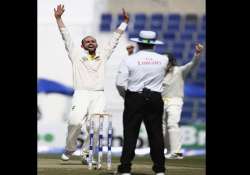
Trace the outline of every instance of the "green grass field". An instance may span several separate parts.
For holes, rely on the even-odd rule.
[[[86,165],[82,165],[79,157],[72,157],[71,161],[63,162],[60,159],[60,155],[38,155],[38,175],[112,175],[116,169],[119,162],[119,157],[113,157],[112,162],[112,171],[105,170],[106,165],[104,162],[102,170],[88,170],[88,167]],[[167,169],[166,174],[169,175],[205,175],[205,156],[198,156],[196,157],[186,157],[181,160],[166,160],[166,167]],[[132,175],[153,175],[152,167],[152,163],[150,157],[145,156],[143,157],[136,157],[133,162],[132,171]]]

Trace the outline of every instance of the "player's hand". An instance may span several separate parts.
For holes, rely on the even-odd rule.
[[[199,43],[198,42],[195,46],[195,54],[196,56],[200,56],[203,49],[203,45]]]
[[[64,5],[60,5],[62,4],[58,5],[57,4],[57,9],[54,8],[54,15],[56,19],[60,19],[65,10],[64,7]]]
[[[128,23],[129,21],[129,16],[127,12],[126,12],[124,8],[122,8],[122,13],[124,20],[125,23]]]

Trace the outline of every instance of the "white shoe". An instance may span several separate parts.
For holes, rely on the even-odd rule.
[[[171,154],[169,153],[164,155],[165,159],[169,159],[170,156],[171,158]]]
[[[184,158],[182,153],[173,153],[171,154],[165,154],[165,158],[168,159],[183,159]]]
[[[164,175],[166,174],[162,172],[160,173],[156,173],[156,175]]]
[[[62,154],[61,159],[61,160],[66,161],[67,161],[71,158],[70,157],[64,154]]]

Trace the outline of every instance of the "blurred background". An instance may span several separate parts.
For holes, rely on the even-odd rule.
[[[179,65],[187,63],[193,56],[195,43],[199,42],[205,45],[206,35],[206,23],[205,0],[52,0],[38,0],[38,76],[38,87],[37,91],[38,99],[37,103],[38,107],[37,119],[38,123],[38,153],[62,153],[65,143],[67,123],[66,123],[70,108],[73,91],[72,86],[72,72],[71,63],[68,58],[66,51],[53,14],[53,9],[58,4],[64,4],[66,10],[63,16],[63,19],[71,34],[76,46],[81,44],[82,38],[87,35],[92,35],[97,38],[100,48],[107,43],[112,35],[112,33],[122,20],[121,15],[122,8],[126,9],[130,16],[130,22],[125,34],[122,37],[115,51],[106,65],[105,82],[106,94],[108,98],[107,110],[113,115],[114,136],[113,137],[113,152],[119,156],[123,140],[122,134],[123,130],[122,125],[123,99],[119,96],[115,86],[115,79],[119,65],[123,57],[127,56],[126,46],[131,43],[128,38],[138,36],[139,31],[143,29],[156,31],[159,39],[165,41],[164,45],[158,46],[154,49],[159,53],[163,54],[170,51],[177,59]],[[206,100],[205,96],[206,64],[206,50],[205,48],[199,66],[186,78],[184,105],[181,120],[181,129],[183,137],[183,147],[182,151],[185,156],[197,155],[201,155],[205,154],[205,140]],[[136,154],[144,155],[149,153],[146,130],[145,132],[144,124],[141,128],[140,135],[138,140]],[[79,149],[83,141],[84,133],[79,138]],[[79,154],[78,150],[75,154]]]

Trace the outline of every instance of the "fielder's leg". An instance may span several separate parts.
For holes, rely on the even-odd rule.
[[[72,106],[68,122],[68,130],[66,140],[66,145],[65,150],[63,155],[62,153],[61,159],[65,161],[69,160],[70,156],[76,151],[77,147],[77,139],[78,137],[81,133],[82,121],[84,118],[87,112],[87,109],[89,101],[87,97],[79,91],[75,91],[72,102]]]
[[[166,126],[167,124],[167,132],[166,136],[168,137],[169,143],[170,145],[168,153],[169,153],[167,157],[166,155],[166,158],[172,158],[174,155],[177,159],[179,157],[180,159],[183,158],[181,154],[180,155],[181,143],[181,132],[179,127],[179,123],[181,115],[182,106],[180,105],[169,105],[167,109],[167,112],[168,116]]]

